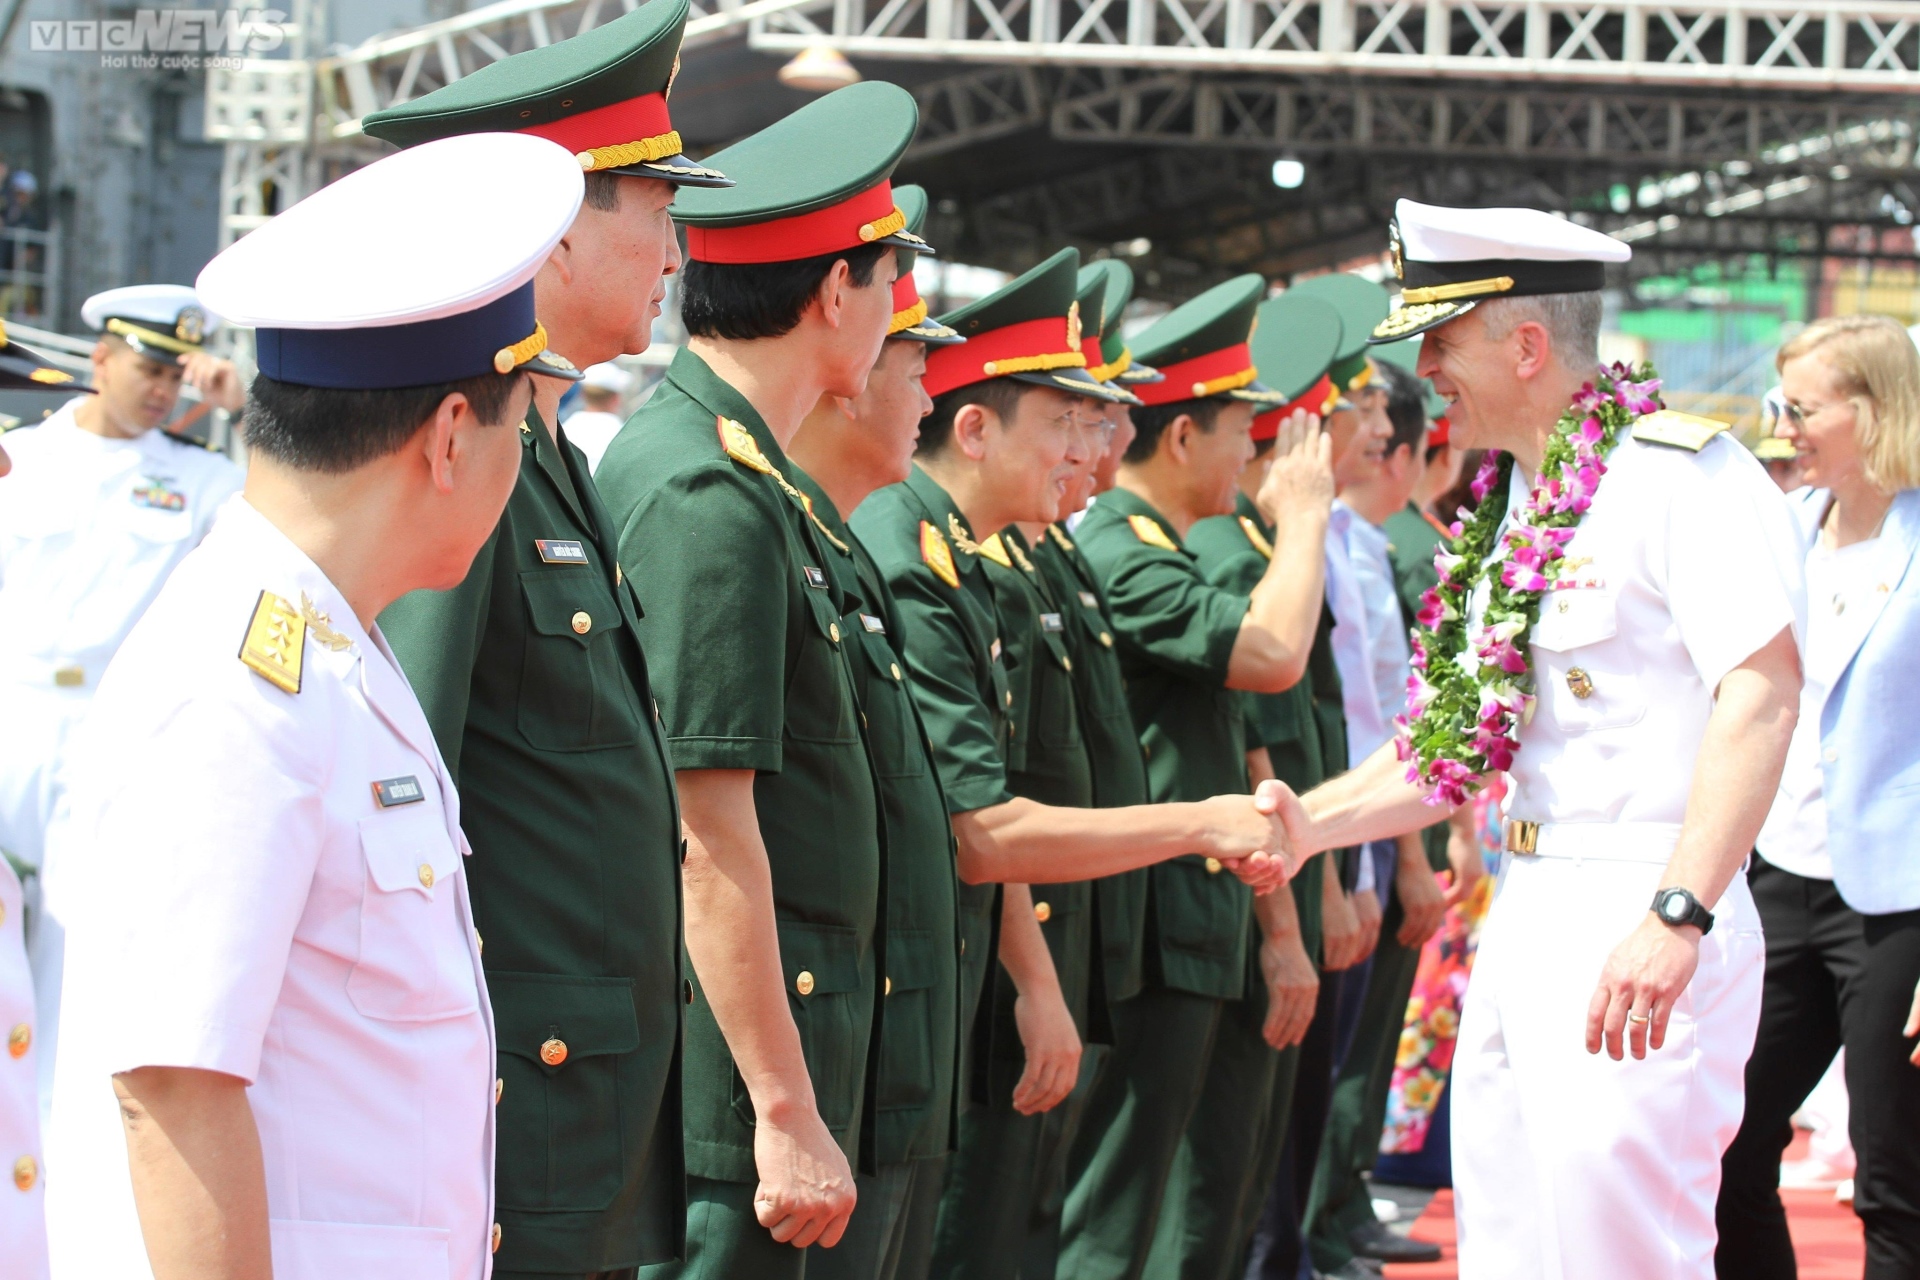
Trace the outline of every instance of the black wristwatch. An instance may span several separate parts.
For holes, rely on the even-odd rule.
[[[1689,890],[1681,887],[1669,887],[1657,891],[1650,907],[1662,922],[1670,926],[1692,925],[1699,928],[1703,936],[1713,928],[1714,916]]]

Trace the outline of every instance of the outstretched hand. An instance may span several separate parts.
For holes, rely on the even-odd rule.
[[[1254,813],[1263,823],[1257,837],[1257,847],[1250,851],[1220,858],[1222,865],[1248,884],[1258,896],[1288,884],[1305,860],[1297,851],[1289,823],[1298,828],[1304,821],[1304,810],[1295,817],[1291,812],[1299,808],[1298,798],[1282,781],[1269,780],[1261,782],[1251,798]],[[1247,797],[1238,797],[1243,804]]]
[[[1277,523],[1281,514],[1288,512],[1317,511],[1323,514],[1330,508],[1335,492],[1331,455],[1331,437],[1322,431],[1320,417],[1301,408],[1290,415],[1278,427],[1272,461],[1255,498],[1255,504],[1268,523]]]

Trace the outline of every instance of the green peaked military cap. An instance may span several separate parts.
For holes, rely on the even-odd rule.
[[[1116,371],[1104,379],[1127,385],[1160,381],[1163,377],[1156,369],[1134,360],[1121,331],[1123,315],[1133,295],[1134,277],[1130,265],[1118,259],[1106,258],[1088,264],[1081,269],[1080,282],[1084,289],[1091,278],[1103,281],[1104,293],[1100,334],[1101,367],[1116,367]]]
[[[1375,328],[1391,312],[1391,297],[1383,286],[1352,273],[1334,272],[1296,281],[1287,291],[1321,299],[1332,305],[1340,313],[1344,329],[1341,349],[1337,354],[1329,373],[1337,389],[1343,392],[1356,390],[1365,385],[1370,375],[1366,355],[1369,337]]]
[[[1259,379],[1289,403],[1311,389],[1330,368],[1343,342],[1344,326],[1338,311],[1326,301],[1289,290],[1278,297],[1263,301],[1256,310],[1257,324],[1249,342]]]
[[[930,353],[923,385],[931,397],[1001,376],[1110,403],[1132,402],[1126,391],[1095,379],[1087,373],[1077,295],[1078,250],[1064,249],[987,296],[938,318],[968,340],[966,345],[946,347]]]
[[[1417,376],[1417,365],[1422,339],[1415,337],[1394,342],[1372,345],[1372,355],[1377,359],[1383,359]],[[1429,379],[1419,378],[1424,400],[1424,411],[1431,420],[1445,416],[1448,403],[1433,387]]]
[[[1124,403],[1135,405],[1144,403],[1124,387],[1104,360],[1101,337],[1105,327],[1106,279],[1104,274],[1083,267],[1078,274],[1076,302],[1077,314],[1081,327],[1081,349],[1087,360],[1087,371],[1090,377],[1124,394]]]
[[[1164,375],[1164,381],[1140,385],[1138,393],[1149,406],[1222,395],[1264,406],[1284,403],[1285,399],[1260,382],[1248,343],[1255,326],[1256,309],[1267,289],[1263,277],[1251,273],[1232,278],[1173,309],[1136,337],[1138,355]]]
[[[900,247],[896,252],[897,275],[893,287],[893,314],[888,337],[910,339],[938,345],[961,343],[966,340],[955,331],[928,317],[926,304],[919,294],[913,272],[918,252]],[[927,192],[918,185],[908,184],[892,189],[895,204],[905,217],[905,231],[917,236],[923,228],[929,204]]]
[[[504,58],[420,98],[370,114],[361,122],[364,133],[405,147],[453,135],[483,132],[524,132],[547,138],[575,153],[584,170],[654,178],[689,187],[726,187],[732,181],[718,169],[697,164],[682,154],[681,138],[672,126],[667,104],[688,12],[688,0],[652,0],[621,17],[569,39]]]
[[[710,158],[710,163],[730,173],[741,184],[729,189],[705,188],[685,191],[672,208],[673,218],[687,229],[688,257],[706,263],[749,263],[790,261],[878,243],[930,254],[934,249],[906,228],[905,214],[895,203],[889,179],[917,131],[918,107],[906,89],[881,81],[863,81],[827,94]]]

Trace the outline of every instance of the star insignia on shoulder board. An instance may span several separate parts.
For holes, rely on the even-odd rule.
[[[305,637],[308,623],[289,601],[264,589],[259,595],[238,656],[244,665],[287,694],[297,695],[301,688]]]

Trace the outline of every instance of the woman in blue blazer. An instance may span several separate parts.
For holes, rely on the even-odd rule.
[[[1807,488],[1791,495],[1804,530],[1808,599],[1801,712],[1776,799],[1760,836],[1748,877],[1768,941],[1766,983],[1756,1045],[1746,1072],[1746,1118],[1723,1162],[1717,1266],[1719,1276],[1759,1280],[1795,1276],[1793,1252],[1777,1190],[1781,1155],[1791,1135],[1790,1118],[1844,1045],[1852,1142],[1858,1159],[1853,1204],[1866,1229],[1866,1280],[1920,1278],[1920,857],[1920,436],[1920,355],[1904,329],[1885,317],[1849,316],[1818,321],[1784,346],[1777,357],[1786,404],[1777,433],[1794,444]]]

